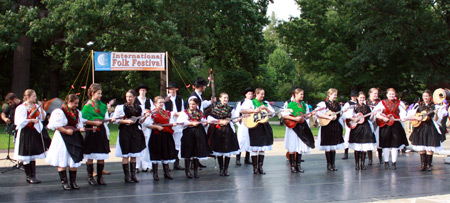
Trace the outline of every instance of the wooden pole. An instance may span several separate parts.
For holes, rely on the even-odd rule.
[[[167,73],[166,75],[167,65],[167,61],[166,62],[165,66],[165,70],[161,71],[160,74],[160,94],[162,97],[166,97],[166,89],[167,81],[166,77]],[[166,54],[166,59],[167,59],[167,55]]]
[[[94,65],[95,66],[94,52],[95,51],[91,50],[91,54],[92,66],[92,83],[95,83],[95,79],[94,75],[95,69]]]

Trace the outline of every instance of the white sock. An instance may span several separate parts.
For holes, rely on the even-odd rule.
[[[396,163],[398,155],[398,150],[399,149],[395,148],[391,150],[392,156],[392,162],[395,163]]]
[[[389,162],[389,155],[391,150],[389,149],[391,148],[383,148],[383,154],[384,160],[385,162]]]
[[[260,151],[259,154],[259,155],[263,155],[264,157],[265,153],[264,151]]]
[[[253,156],[257,156],[258,155],[257,152],[250,152],[250,155]]]

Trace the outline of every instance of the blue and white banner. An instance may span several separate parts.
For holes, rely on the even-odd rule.
[[[130,52],[94,52],[94,65],[95,71],[164,71],[166,67],[165,59],[167,54],[163,52],[157,53],[152,53]]]

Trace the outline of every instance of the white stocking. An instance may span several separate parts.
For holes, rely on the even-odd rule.
[[[383,148],[383,152],[384,162],[389,162],[389,155],[391,150],[389,149],[391,148]]]
[[[391,150],[392,156],[392,162],[395,163],[396,163],[398,155],[398,150],[399,149],[395,148]]]

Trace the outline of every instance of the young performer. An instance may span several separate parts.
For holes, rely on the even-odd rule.
[[[213,110],[211,115],[208,117],[208,121],[212,121],[218,123],[217,125],[211,125],[209,128],[211,134],[210,141],[210,145],[213,155],[217,157],[219,164],[220,172],[220,176],[229,176],[228,168],[230,160],[230,155],[235,155],[239,153],[239,145],[235,131],[234,125],[233,121],[230,120],[234,112],[233,107],[228,105],[229,98],[227,93],[221,93],[219,98],[220,104],[216,105]],[[225,162],[223,161],[225,156]]]
[[[321,102],[317,104],[317,108],[322,108],[326,107],[326,110],[317,111],[316,115],[317,118],[330,120],[329,124],[325,126],[320,126],[318,135],[319,149],[325,151],[327,162],[327,169],[331,171],[336,171],[338,170],[335,165],[335,160],[336,150],[345,148],[344,141],[342,136],[343,128],[343,121],[341,115],[341,108],[340,104],[336,101],[338,92],[335,88],[330,88],[327,93],[327,100]],[[331,111],[337,113],[336,115],[328,115],[324,114],[328,111]]]
[[[83,137],[81,132],[84,132],[83,123],[86,121],[81,117],[81,112],[77,109],[79,102],[78,98],[75,94],[71,94],[66,97],[63,107],[59,109],[55,109],[52,113],[47,127],[52,130],[55,130],[52,143],[50,147],[46,158],[46,162],[53,166],[57,166],[63,190],[80,189],[76,182],[77,169],[81,164],[83,157]],[[69,167],[70,183],[70,187],[68,182],[66,168]]]
[[[380,101],[378,97],[378,88],[371,88],[369,91],[369,98],[366,102],[367,105],[373,110],[375,107]],[[369,151],[367,151],[368,157],[368,165],[372,165],[373,161],[373,154],[371,150]],[[379,163],[381,164],[383,163],[382,158],[382,149],[377,147],[377,151],[379,159]],[[374,132],[376,131],[378,127],[374,118],[372,122]],[[376,138],[376,146],[378,146],[379,140],[377,135]]]
[[[354,149],[355,161],[355,170],[365,170],[365,162],[366,152],[373,150],[376,143],[375,136],[373,132],[373,128],[371,120],[373,121],[374,115],[369,115],[368,117],[364,118],[364,122],[361,124],[357,124],[354,129],[350,129],[349,136],[349,148]],[[365,102],[366,97],[364,92],[358,92],[358,102],[354,108],[349,108],[349,110],[343,115],[346,119],[350,119],[354,121],[358,121],[358,116],[363,116],[371,113],[371,109]]]
[[[406,134],[401,122],[405,119],[406,115],[406,111],[404,103],[400,101],[396,98],[396,92],[394,88],[389,88],[386,92],[387,99],[383,100],[375,107],[373,111],[378,111],[375,118],[382,120],[382,122],[387,123],[390,119],[386,116],[393,116],[393,118],[397,119],[392,126],[386,125],[383,127],[379,126],[379,127],[375,133],[378,134],[379,140],[379,147],[383,149],[383,153],[385,164],[385,169],[388,170],[390,169],[389,162],[389,153],[392,152],[392,170],[396,170],[396,163],[398,154],[398,150],[403,148],[408,145]]]
[[[36,159],[41,159],[45,158],[45,147],[43,142],[43,138],[41,133],[44,126],[42,125],[41,121],[43,121],[46,115],[46,112],[42,110],[42,108],[35,103],[37,98],[35,91],[31,89],[27,89],[24,93],[23,103],[17,107],[15,111],[14,122],[16,126],[17,136],[14,151],[14,158],[18,161],[23,162],[26,175],[26,181],[31,184],[37,184],[41,182],[40,180],[36,179]]]
[[[292,92],[293,99],[295,100],[288,103],[287,108],[288,109],[292,110],[292,112],[282,112],[283,119],[287,119],[292,120],[297,122],[294,128],[286,127],[285,136],[284,143],[285,141],[285,147],[288,151],[289,155],[289,159],[291,167],[291,172],[295,173],[299,172],[302,173],[305,171],[301,169],[301,160],[302,154],[310,153],[311,149],[315,147],[314,141],[314,137],[310,129],[308,121],[310,119],[301,116],[310,112],[306,103],[303,101],[304,97],[304,90],[297,88]],[[315,111],[310,114],[314,115]],[[303,122],[301,123],[302,118]]]
[[[178,155],[175,147],[175,143],[173,137],[174,131],[169,123],[173,123],[173,114],[169,111],[163,110],[164,104],[164,100],[160,95],[154,98],[156,107],[154,110],[155,112],[144,124],[152,130],[148,146],[149,146],[151,162],[152,162],[153,173],[153,177],[155,181],[159,181],[158,172],[158,164],[163,163],[164,177],[171,180],[173,179],[169,172],[169,163],[174,163],[177,156]]]
[[[189,108],[179,114],[177,119],[177,123],[183,123],[184,126],[183,135],[181,139],[181,157],[185,159],[185,172],[187,178],[192,178],[190,171],[190,161],[192,160],[194,163],[194,177],[199,178],[198,174],[199,164],[199,159],[205,160],[208,158],[209,152],[205,129],[202,123],[206,121],[202,112],[197,108],[200,104],[200,100],[194,96],[193,96],[188,99]]]
[[[343,108],[347,109],[351,107],[349,106],[353,106],[357,104],[358,92],[355,90],[351,90],[350,97],[351,99],[347,102],[344,104]],[[348,151],[350,130],[346,125],[345,127],[345,131],[344,140],[345,147],[344,156],[341,158],[344,159],[348,159]]]
[[[438,123],[439,123],[446,110],[443,108],[436,108],[434,104],[431,100],[432,94],[430,90],[425,90],[422,95],[423,102],[416,104],[413,109],[408,112],[408,117],[411,117],[417,120],[422,120],[424,116],[428,116],[428,120],[422,122],[418,127],[414,127],[409,139],[411,142],[414,150],[419,152],[421,160],[421,164],[420,171],[424,171],[426,170],[431,171],[431,165],[432,157],[434,152],[442,150],[441,137],[441,130]],[[424,112],[429,115],[415,116],[416,113],[420,113]]]
[[[273,132],[271,127],[268,122],[266,123],[260,123],[254,128],[249,129],[250,146],[248,147],[248,151],[252,151],[251,152],[253,167],[253,173],[256,174],[265,174],[265,173],[262,167],[264,162],[265,151],[269,151],[272,150],[273,140]],[[255,88],[255,99],[246,101],[242,104],[241,109],[241,113],[244,114],[260,113],[263,110],[269,113],[275,112],[271,105],[267,101],[263,101],[265,94],[264,89],[260,88]]]
[[[248,129],[242,122],[237,122],[238,129],[237,133],[240,151],[241,152],[245,152],[245,159],[244,163],[247,164],[253,164],[250,160],[250,152],[248,151],[247,150],[249,146],[250,142],[249,138]],[[237,106],[235,111],[235,115],[232,116],[234,117],[238,117],[242,115],[241,112],[241,107],[244,102],[248,100],[250,101],[253,99],[254,91],[252,88],[247,88],[244,92],[245,99],[237,103]],[[241,156],[240,152],[236,157],[236,165],[240,166],[241,164],[240,160]],[[241,120],[243,119],[238,119]]]
[[[142,128],[145,138],[146,149],[144,151],[144,155],[140,157],[137,157],[136,164],[136,170],[138,174],[141,167],[143,172],[150,172],[151,170],[151,162],[148,162],[149,158],[149,152],[148,147],[147,145],[150,137],[151,131],[150,129],[144,127],[143,130]],[[153,101],[149,98],[146,97],[147,91],[148,93],[149,88],[146,84],[141,84],[136,88],[136,92],[140,95],[135,99],[135,103],[139,104],[144,109],[147,111],[153,110],[155,107]]]
[[[102,96],[102,92],[101,85],[97,83],[90,84],[88,91],[89,101],[83,106],[82,113],[82,117],[87,120],[85,123],[87,128],[98,127],[98,131],[87,131],[85,137],[83,149],[84,158],[88,160],[86,163],[88,175],[88,183],[91,185],[106,185],[103,179],[104,160],[109,158],[110,147],[109,146],[109,134],[108,122],[105,122],[109,117],[106,104],[100,101]],[[94,171],[93,160],[97,160],[97,182],[93,177],[93,169]],[[113,123],[115,120],[113,117],[111,120]]]
[[[144,109],[137,103],[135,103],[137,94],[135,90],[131,89],[126,92],[126,103],[122,105],[119,105],[115,108],[114,117],[116,119],[116,123],[120,124],[119,129],[119,134],[117,139],[116,148],[116,157],[122,157],[122,165],[125,177],[124,180],[128,183],[139,182],[136,177],[136,157],[142,157],[144,153],[144,149],[146,148],[145,139],[144,135],[142,131],[141,123],[145,121],[149,113],[145,113]]]
[[[169,95],[166,97],[164,106],[164,110],[170,111],[172,115],[185,110],[184,106],[184,102],[181,96],[177,95],[178,88],[176,83],[174,82],[169,82],[168,89]],[[174,132],[173,134],[173,138],[175,142],[175,146],[177,153],[177,157],[174,163],[174,170],[184,170],[184,168],[180,166],[179,161],[180,151],[181,145],[182,129],[181,125],[173,128]]]

